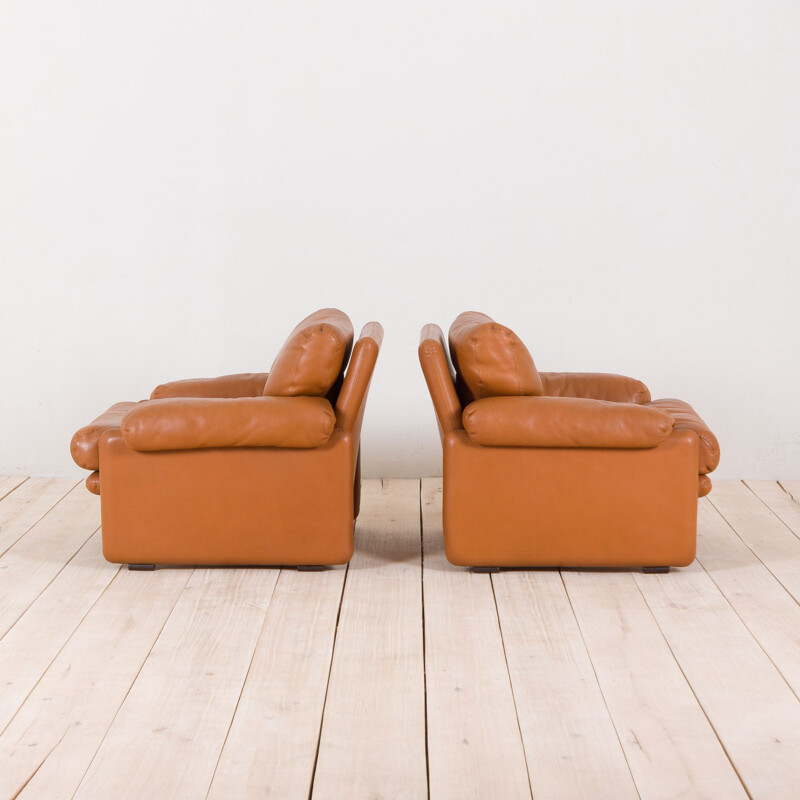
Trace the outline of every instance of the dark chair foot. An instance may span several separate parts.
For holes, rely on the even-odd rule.
[[[642,570],[644,574],[664,574],[670,572],[670,566],[651,566],[649,567],[645,566]]]
[[[327,568],[323,565],[297,565],[297,571],[302,572],[320,572],[325,570]]]
[[[128,564],[128,570],[133,571],[152,571],[156,568],[154,564]]]
[[[470,568],[473,573],[483,574],[500,573],[500,567],[492,566],[474,566]]]

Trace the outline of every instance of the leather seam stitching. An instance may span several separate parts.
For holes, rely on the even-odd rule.
[[[481,374],[481,367],[478,352],[478,339],[477,334],[472,334],[471,339],[474,345],[474,353],[478,384],[478,396],[479,398],[483,397],[483,382]]]
[[[516,349],[516,344],[508,331],[506,334],[511,350],[514,361],[515,374],[516,378],[517,388],[517,395],[522,395],[520,383],[519,369],[517,360]]]

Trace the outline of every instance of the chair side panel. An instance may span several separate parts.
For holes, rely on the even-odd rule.
[[[142,453],[129,449],[118,432],[106,434],[101,442],[101,509],[104,557],[115,563],[194,564],[332,564],[348,562],[353,550],[353,494],[354,454],[350,436],[336,430],[327,444],[316,449],[254,448],[243,447]]]
[[[677,432],[657,448],[633,450],[607,449],[482,447],[471,443],[463,431],[446,436],[444,447],[444,526],[445,548],[448,559],[456,565],[579,567],[606,566],[628,567],[688,565],[694,559],[696,544],[697,485],[696,471],[698,443],[692,432]]]

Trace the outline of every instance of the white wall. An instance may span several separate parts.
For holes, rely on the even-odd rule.
[[[386,326],[385,346],[373,384],[364,432],[365,471],[372,476],[435,474],[440,470],[440,445],[416,354],[419,327],[430,320],[445,326],[465,308],[483,309],[519,332],[541,369],[617,371],[641,377],[657,396],[679,396],[693,403],[722,440],[721,476],[800,477],[800,235],[800,55],[800,3],[756,0],[720,2],[519,2],[353,1],[60,2],[0,2],[0,376],[0,473],[79,474],[67,454],[71,433],[116,400],[142,398],[161,380],[268,368],[284,336],[300,317],[323,304],[347,309],[357,327],[373,317]]]

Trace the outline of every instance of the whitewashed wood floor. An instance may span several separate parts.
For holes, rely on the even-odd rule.
[[[700,505],[698,562],[663,576],[611,571],[512,571],[480,576],[447,565],[441,543],[441,480],[366,481],[351,566],[315,573],[270,569],[170,569],[133,573],[106,563],[100,554],[99,499],[67,480],[0,478],[0,800],[8,798],[179,798],[313,798],[317,800],[444,798],[721,798],[800,799],[800,503],[800,482],[720,482]]]

